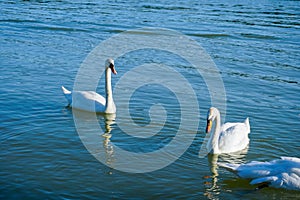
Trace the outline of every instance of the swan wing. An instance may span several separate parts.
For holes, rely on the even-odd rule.
[[[106,101],[104,97],[97,93],[93,91],[73,91],[72,94],[72,107],[78,109],[91,112],[104,112],[105,110]]]
[[[249,163],[245,164],[236,164],[222,163],[218,163],[218,165],[236,173],[239,177],[252,179],[251,184],[256,184],[267,183],[273,187],[291,189],[296,190],[300,190],[300,159],[291,157],[282,157],[281,159],[277,159],[269,162],[261,162],[253,161]]]
[[[263,162],[253,161],[249,163],[245,164],[235,165],[235,170],[240,177],[245,178],[255,178],[265,176],[277,176],[278,174],[287,173],[294,173],[299,175],[300,177],[300,162],[296,162],[294,161],[298,158],[291,158],[291,160],[288,160],[278,159],[268,162]],[[231,166],[227,166],[231,168],[233,167]]]
[[[296,163],[298,163],[300,166],[300,158],[292,157],[284,157],[284,156],[280,158],[283,160],[290,161]]]
[[[271,167],[267,164],[263,162],[259,162],[253,161],[247,164],[236,164],[222,163],[218,163],[218,165],[227,169],[237,174],[239,177],[244,178],[257,178],[263,176],[270,175],[270,173]]]
[[[248,135],[250,132],[250,128],[244,123],[226,123],[221,127],[221,131],[219,139],[219,150],[225,153],[228,153],[237,151],[242,150],[247,147],[249,143],[249,139]]]

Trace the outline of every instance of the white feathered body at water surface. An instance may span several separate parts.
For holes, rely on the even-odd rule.
[[[106,99],[104,97],[97,93],[93,91],[72,91],[72,92],[68,90],[63,86],[62,87],[63,92],[65,95],[66,99],[67,99],[70,106],[77,109],[86,111],[91,112],[105,112]],[[72,100],[73,98],[76,99],[74,102]]]
[[[210,133],[213,121],[216,121],[215,130],[211,135],[209,140],[207,146],[208,151],[214,154],[229,153],[240,151],[248,147],[249,139],[248,135],[250,132],[250,128],[249,117],[244,122],[238,123],[226,123],[221,126],[220,113],[217,108],[211,107],[208,112],[207,121],[206,133]]]
[[[300,159],[295,157],[281,157],[281,159],[277,159],[269,162],[263,162],[253,161],[249,163],[245,164],[236,164],[222,163],[218,163],[219,166],[226,168],[235,173],[240,177],[247,179],[251,179],[250,184],[260,184],[265,183],[269,185],[267,186],[278,188],[283,188],[293,190],[300,190]]]
[[[114,60],[110,59],[107,59],[105,63],[105,83],[106,89],[105,87],[106,96],[104,97],[97,93],[93,91],[71,91],[67,90],[64,86],[62,86],[62,90],[70,106],[77,109],[86,111],[90,112],[105,113],[115,113],[116,111],[116,107],[113,98],[111,83],[111,71],[115,74],[117,74],[114,64]]]

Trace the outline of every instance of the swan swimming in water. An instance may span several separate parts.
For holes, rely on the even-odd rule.
[[[261,162],[253,161],[249,163],[245,164],[236,164],[222,163],[218,163],[218,165],[236,173],[239,177],[244,178],[251,179],[250,184],[264,184],[264,186],[268,186],[278,188],[283,188],[293,190],[300,190],[300,159],[295,157],[281,157],[281,159],[277,159],[269,162]]]
[[[105,98],[99,94],[93,91],[72,91],[72,92],[68,90],[63,86],[62,87],[63,92],[70,106],[77,109],[91,112],[104,113],[115,113],[116,111],[116,107],[114,102],[113,99],[111,83],[111,71],[113,74],[117,74],[116,69],[115,71],[114,60],[112,59],[107,59],[105,63],[105,72],[106,96]]]
[[[210,152],[214,154],[229,153],[240,151],[246,148],[249,143],[249,139],[248,134],[250,133],[250,129],[249,118],[248,118],[242,123],[226,123],[221,126],[220,113],[217,108],[211,107],[208,112],[207,118],[207,122],[206,133],[210,133],[213,121],[216,121],[215,130],[211,135],[207,144],[207,148]]]

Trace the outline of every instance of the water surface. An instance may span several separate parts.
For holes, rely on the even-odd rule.
[[[159,198],[182,199],[245,199],[268,198],[277,199],[298,198],[300,193],[268,188],[258,191],[245,180],[238,179],[234,174],[218,168],[214,165],[215,156],[197,157],[205,134],[205,120],[207,109],[211,106],[209,93],[203,80],[198,77],[188,63],[178,59],[168,58],[157,52],[136,52],[117,59],[116,66],[119,73],[113,79],[113,85],[128,71],[134,66],[145,63],[165,63],[174,67],[187,78],[197,93],[200,112],[200,121],[196,136],[191,146],[176,162],[162,169],[150,173],[132,174],[118,171],[101,163],[86,150],[77,133],[71,110],[65,107],[67,103],[60,89],[61,85],[72,88],[79,67],[89,52],[101,42],[118,33],[128,30],[143,27],[159,27],[173,29],[194,39],[210,54],[220,71],[225,85],[227,100],[226,121],[242,121],[249,116],[251,125],[250,146],[247,152],[236,157],[219,156],[219,160],[232,160],[236,162],[262,161],[274,159],[283,156],[299,156],[300,103],[300,42],[299,29],[300,5],[298,1],[253,1],[245,3],[227,3],[220,1],[199,2],[195,1],[180,2],[176,1],[150,1],[146,3],[131,1],[102,1],[98,3],[91,1],[0,1],[0,56],[1,76],[0,83],[0,134],[1,147],[0,156],[0,199],[84,199],[140,198],[150,199]],[[107,154],[107,162],[113,166],[114,152],[109,144],[113,143],[127,150],[138,152],[150,152],[165,146],[175,134],[180,122],[178,104],[175,95],[156,85],[141,87],[133,96],[130,110],[134,121],[141,126],[149,124],[149,110],[153,103],[161,103],[168,112],[167,122],[159,134],[149,140],[130,138],[114,122],[105,128],[105,120],[103,116],[96,116],[104,132],[98,132]],[[96,90],[103,95],[104,87],[102,80]],[[118,110],[126,103],[119,100]],[[168,93],[160,99],[162,92]]]

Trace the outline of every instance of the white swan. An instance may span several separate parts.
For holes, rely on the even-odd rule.
[[[271,187],[279,188],[283,188],[293,190],[300,190],[300,159],[295,157],[281,157],[281,159],[277,159],[269,162],[261,162],[253,161],[249,163],[245,164],[238,164],[218,163],[219,166],[226,168],[236,173],[239,177],[243,178],[252,179],[251,184],[264,184]]]
[[[72,91],[72,92],[68,90],[63,86],[62,87],[63,92],[70,106],[77,109],[91,112],[104,113],[115,113],[116,111],[116,107],[114,102],[113,99],[111,83],[111,71],[115,74],[117,74],[116,69],[115,71],[114,60],[112,59],[107,59],[105,63],[105,68],[106,68],[105,72],[106,90],[106,98],[105,98],[99,94],[93,91]]]
[[[207,121],[206,133],[210,133],[213,121],[216,121],[215,130],[211,135],[207,144],[207,148],[210,152],[214,154],[229,153],[236,152],[244,149],[248,146],[249,142],[248,134],[250,133],[250,129],[249,118],[248,118],[242,123],[226,123],[221,126],[220,123],[220,113],[217,108],[211,107],[208,112]]]

